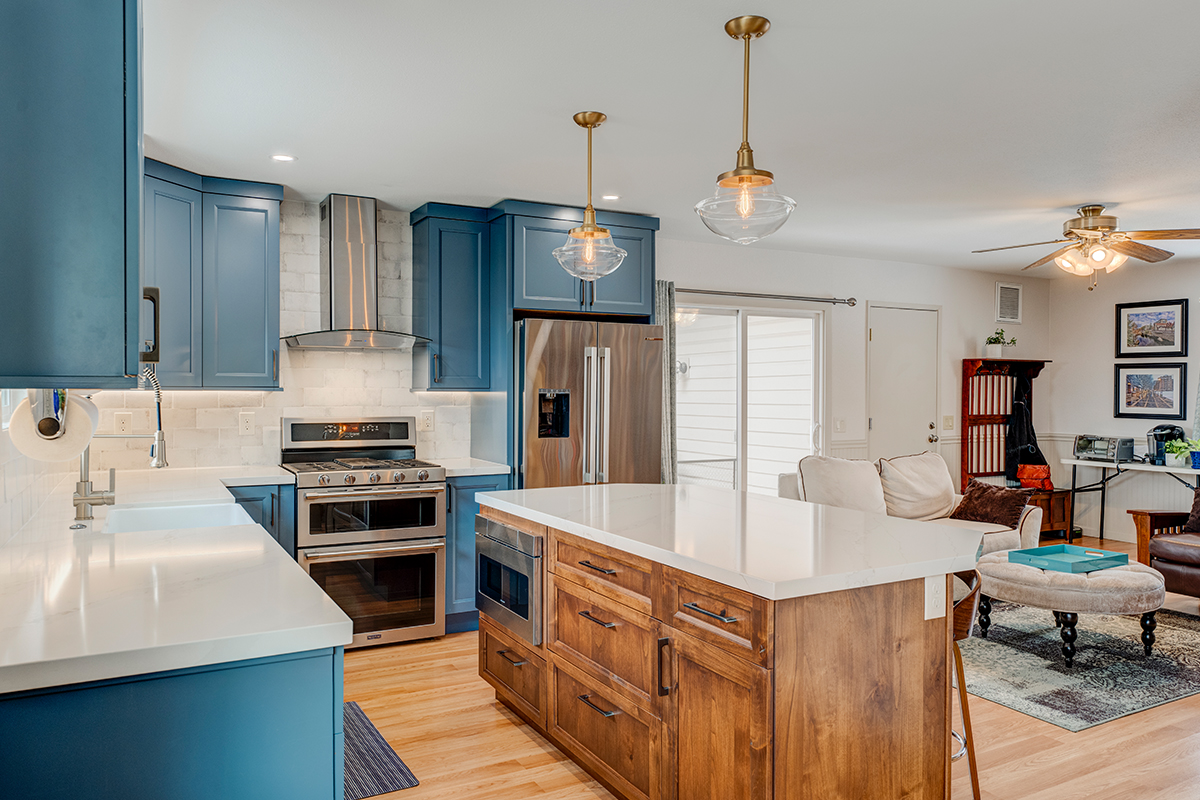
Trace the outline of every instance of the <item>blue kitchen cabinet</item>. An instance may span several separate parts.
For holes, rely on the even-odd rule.
[[[476,493],[507,490],[511,483],[508,475],[451,477],[447,479],[448,494],[446,562],[446,608],[448,633],[478,629],[478,614],[475,603],[476,566],[474,522],[479,510]]]
[[[570,312],[585,312],[586,282],[565,271],[553,254],[553,250],[563,245],[566,241],[569,230],[581,224],[572,221],[516,216],[509,219],[508,232],[512,250],[513,278],[513,309]]]
[[[628,255],[616,271],[589,284],[585,309],[588,313],[633,315],[649,317],[653,315],[655,298],[654,235],[653,230],[625,227],[609,226],[615,245],[627,250]]]
[[[203,312],[201,191],[147,175],[145,179],[144,210],[144,284],[160,290],[160,358],[155,374],[162,386],[170,388],[196,388],[202,386],[202,316]],[[152,321],[144,306],[142,328],[144,342],[151,339]]]
[[[4,186],[0,197],[0,272],[3,276],[0,310],[0,387],[63,387],[128,388],[135,385],[139,354],[141,155],[141,84],[139,8],[136,1],[58,0],[54,2],[8,2],[0,6],[0,159]]]
[[[203,386],[255,389],[278,389],[280,276],[279,200],[210,193],[203,194],[203,340],[202,376]]]
[[[133,798],[171,798],[175,800],[258,800],[266,797],[293,800],[343,800],[343,649],[339,647],[0,695],[0,797],[51,800],[129,800]]]
[[[269,533],[292,558],[296,556],[296,501],[295,486],[286,484],[276,485],[230,486],[229,490],[237,503],[245,509],[252,519]]]
[[[413,350],[413,388],[430,391],[486,391],[490,386],[490,332],[489,309],[490,287],[490,229],[483,209],[427,203],[409,216],[413,231],[413,333],[431,339],[429,343],[418,343]]]

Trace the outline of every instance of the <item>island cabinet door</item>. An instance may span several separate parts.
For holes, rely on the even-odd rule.
[[[661,691],[666,689],[668,701],[664,706],[664,724],[669,732],[664,747],[667,763],[664,769],[676,777],[678,800],[728,800],[734,798],[749,800],[770,800],[773,788],[772,695],[772,672],[664,625],[662,630],[664,645],[659,650]]]

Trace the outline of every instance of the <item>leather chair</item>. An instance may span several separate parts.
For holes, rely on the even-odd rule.
[[[1148,510],[1128,510],[1129,514],[1133,516],[1138,539],[1138,561],[1158,571],[1165,577],[1165,590],[1200,598],[1200,534],[1182,532],[1189,516],[1188,512]]]

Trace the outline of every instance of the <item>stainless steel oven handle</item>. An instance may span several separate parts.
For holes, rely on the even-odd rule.
[[[387,495],[394,496],[405,496],[417,494],[437,494],[445,491],[445,487],[441,485],[429,485],[408,489],[370,489],[324,492],[308,492],[303,495],[304,500],[320,500],[333,498],[378,497]]]
[[[300,550],[305,561],[311,563],[319,561],[338,561],[366,557],[384,557],[417,551],[434,551],[445,548],[445,543],[440,541],[435,543],[413,544],[404,546],[357,550],[342,550],[325,552]]]

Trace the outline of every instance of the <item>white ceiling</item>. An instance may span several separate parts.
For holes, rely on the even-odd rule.
[[[292,195],[316,201],[332,191],[373,196],[396,208],[411,209],[427,201],[488,205],[504,198],[582,205],[586,135],[570,119],[577,110],[600,110],[610,116],[594,140],[596,205],[657,215],[666,237],[716,241],[690,209],[734,163],[740,139],[741,46],[721,30],[726,19],[750,12],[770,17],[772,30],[752,46],[751,139],[758,167],[774,171],[779,189],[799,203],[793,218],[762,247],[1015,272],[1052,247],[973,256],[973,249],[1057,238],[1063,222],[1084,202],[1105,202],[1126,229],[1200,226],[1200,5],[1192,0],[1066,2],[1062,0],[869,0],[808,2],[496,0],[144,0],[146,154],[201,173],[283,183]],[[1200,241],[1169,244],[1182,258],[1200,257]],[[293,164],[270,161],[279,151],[297,156]],[[1053,277],[1048,265],[1026,274]]]

